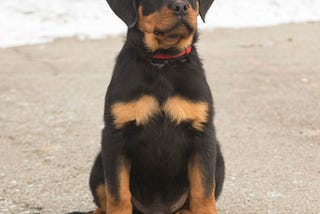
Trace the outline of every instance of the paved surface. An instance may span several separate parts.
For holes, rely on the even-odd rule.
[[[209,83],[212,87],[215,100],[217,133],[222,145],[226,160],[227,174],[224,191],[218,205],[220,212],[233,214],[262,213],[315,214],[320,212],[320,26],[320,22],[307,24],[288,25],[266,28],[234,30],[223,29],[210,32],[202,33],[199,49],[204,62]],[[100,131],[102,119],[104,94],[110,77],[116,53],[120,49],[123,38],[110,38],[101,40],[81,42],[75,39],[64,39],[48,44],[13,48],[0,50],[0,213],[63,213],[76,210],[87,211],[94,208],[88,186],[89,171],[95,155],[99,149]]]

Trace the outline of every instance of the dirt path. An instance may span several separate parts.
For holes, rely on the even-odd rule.
[[[204,62],[209,83],[212,87],[215,100],[217,133],[222,145],[226,160],[227,174],[224,191],[219,204],[220,213],[240,214],[261,213],[315,214],[320,212],[320,26],[320,22],[307,24],[288,25],[266,28],[234,30],[218,30],[211,32],[202,33],[199,49]],[[48,44],[13,48],[0,50],[0,213],[63,213],[76,210],[87,211],[94,208],[88,186],[89,171],[95,155],[99,148],[104,96],[116,54],[121,46],[123,38],[113,38],[100,40],[81,42],[75,39],[64,39]]]

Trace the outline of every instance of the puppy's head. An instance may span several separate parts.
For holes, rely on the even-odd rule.
[[[144,33],[144,41],[145,45],[149,51],[155,51],[159,49],[164,49],[175,48],[179,50],[185,49],[190,46],[193,40],[193,37],[197,29],[197,17],[199,14],[204,22],[205,16],[214,0],[107,0],[112,10],[127,24],[128,28],[137,27]]]

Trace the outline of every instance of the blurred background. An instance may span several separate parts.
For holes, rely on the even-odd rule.
[[[320,208],[320,92],[320,0],[216,0],[206,17],[206,25],[199,20],[201,34],[197,46],[215,102],[215,125],[226,163],[226,176],[224,189],[218,203],[219,214],[319,214]],[[111,11],[105,0],[0,0],[0,214],[57,214],[75,211],[89,211],[95,209],[88,185],[89,175],[93,161],[100,148],[100,141],[105,93],[112,74],[115,59],[123,44],[126,27]]]
[[[44,0],[0,0],[0,47],[4,47],[28,44],[32,44],[51,40],[58,37],[66,37],[77,36],[80,38],[100,38],[109,35],[115,35],[125,31],[125,26],[112,12],[104,0],[56,0],[52,1]],[[320,0],[259,0],[258,2],[253,0],[216,0],[213,7],[207,17],[207,24],[200,23],[200,29],[206,28],[208,29],[220,27],[250,27],[265,26],[286,23],[311,21],[320,20]]]

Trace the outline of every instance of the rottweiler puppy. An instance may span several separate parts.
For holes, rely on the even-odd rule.
[[[213,0],[107,0],[111,8],[128,26],[127,36],[124,45],[117,58],[111,81],[108,88],[105,100],[105,111],[104,116],[105,126],[102,132],[101,151],[97,156],[93,166],[90,178],[90,186],[97,208],[94,214],[173,214],[217,214],[216,201],[222,189],[224,178],[224,160],[217,141],[213,121],[214,116],[213,99],[196,49],[194,45],[197,40],[197,18],[199,14],[203,20]]]

